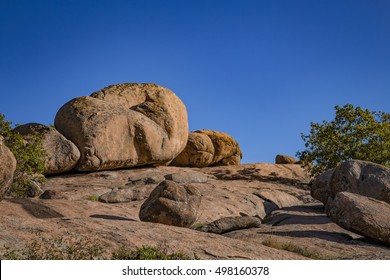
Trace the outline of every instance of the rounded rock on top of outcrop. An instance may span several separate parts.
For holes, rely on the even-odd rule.
[[[9,189],[10,185],[12,184],[13,178],[14,173],[16,168],[16,160],[14,156],[7,146],[4,144],[2,135],[1,137],[0,135],[0,200],[2,200],[5,194]]]
[[[390,204],[368,197],[347,192],[338,192],[334,199],[330,198],[326,205],[326,212],[333,222],[346,229],[386,244],[390,246]]]
[[[335,168],[329,182],[330,189],[333,197],[339,192],[345,191],[362,195],[390,203],[390,168],[371,162],[359,160],[351,160],[344,163]]]
[[[185,148],[173,161],[171,165],[185,167],[202,167],[211,166],[234,165],[240,164],[242,156],[242,152],[238,143],[233,137],[225,133],[212,130],[197,130],[199,131],[190,132],[189,135],[187,144]]]
[[[198,208],[199,208],[201,200],[201,193],[197,188],[190,184],[180,184],[169,180],[165,180],[158,185],[151,193],[147,200],[142,205],[139,214],[140,221],[159,223],[182,227],[189,227],[194,223],[197,217]]]
[[[143,165],[159,165],[168,164],[184,149],[188,136],[188,125],[186,108],[179,98],[171,91],[163,87],[152,84],[121,84],[107,87],[93,94],[89,97],[81,97],[73,99],[64,105],[58,112],[55,119],[55,126],[62,134],[76,144],[80,151],[81,158],[75,169],[81,171],[91,171],[124,168]]]
[[[295,158],[291,156],[284,155],[278,154],[275,158],[275,164],[297,164],[299,161]]]
[[[90,95],[95,98],[133,110],[142,114],[157,124],[166,133],[170,143],[172,159],[178,155],[184,148],[187,142],[188,136],[188,120],[186,107],[182,101],[170,90],[164,87],[150,83],[125,83],[106,87]]]
[[[214,153],[215,152],[213,143],[211,139],[205,134],[198,132],[190,132],[188,136],[188,141],[186,146],[184,150],[172,161],[171,165],[175,166],[186,167],[196,167],[200,168],[209,166],[213,163]]]
[[[29,124],[22,125],[15,128],[14,131],[26,137],[27,141],[29,136],[35,133],[38,133],[38,135],[42,136],[42,145],[47,154],[45,158],[45,175],[48,175],[66,172],[73,169],[76,165],[80,157],[80,152],[74,143],[73,143],[67,139],[55,129],[55,128],[36,123],[27,123]]]

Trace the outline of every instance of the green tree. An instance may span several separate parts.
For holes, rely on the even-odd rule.
[[[28,188],[33,181],[39,182],[43,182],[45,178],[42,175],[45,170],[44,158],[47,155],[42,145],[42,137],[37,133],[34,134],[27,139],[23,138],[23,136],[18,133],[13,131],[12,126],[12,122],[6,121],[4,115],[0,114],[0,135],[4,137],[5,143],[14,155],[17,161],[17,166],[14,175],[14,179],[9,192],[12,195],[16,197],[27,197]]]
[[[334,120],[330,122],[324,121],[321,123],[311,123],[310,133],[306,135],[302,133],[301,136],[305,143],[306,150],[298,151],[296,155],[299,157],[305,167],[307,167],[313,176],[317,176],[324,171],[330,169],[339,165],[343,162],[353,159],[357,159],[369,161],[383,165],[390,166],[390,113],[371,111],[347,104],[342,107],[335,106],[336,115]]]

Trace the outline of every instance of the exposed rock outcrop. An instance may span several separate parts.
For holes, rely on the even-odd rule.
[[[201,194],[197,188],[190,184],[180,184],[169,180],[165,180],[156,187],[151,193],[149,197],[142,205],[139,214],[140,221],[160,223],[182,227],[188,227],[192,225],[196,219],[201,200]]]
[[[242,153],[238,143],[233,137],[225,133],[211,130],[197,130],[199,131],[190,132],[189,135],[187,144],[185,148],[173,161],[171,165],[183,167],[202,167],[211,166],[234,165],[240,164]]]
[[[80,153],[78,149],[75,144],[68,140],[55,129],[56,128],[46,126],[41,124],[33,123],[27,123],[29,124],[22,125],[15,128],[14,131],[22,135],[28,140],[29,137],[35,133],[36,133],[42,137],[42,145],[47,154],[45,158],[45,175],[48,175],[66,172],[73,169],[76,165],[80,157]]]
[[[40,196],[47,199],[15,199],[7,197],[0,204],[0,255],[13,251],[25,250],[26,246],[32,242],[40,242],[43,235],[46,249],[49,241],[62,248],[63,243],[59,244],[54,241],[67,236],[74,240],[82,240],[89,244],[98,244],[107,250],[98,258],[112,258],[112,252],[120,248],[134,249],[145,245],[157,247],[161,246],[170,253],[182,252],[190,256],[196,255],[201,259],[305,259],[309,258],[342,259],[390,259],[390,252],[388,245],[369,242],[367,238],[342,228],[333,222],[324,212],[324,206],[313,199],[310,195],[307,172],[298,165],[280,165],[259,163],[194,169],[169,166],[146,167],[86,173],[60,174],[48,177],[42,188],[46,192]],[[171,174],[181,174],[190,171],[203,173],[209,178],[206,183],[190,183],[202,192],[202,197],[194,227],[209,224],[224,217],[236,217],[240,216],[259,217],[259,213],[264,213],[264,201],[277,207],[275,203],[282,205],[294,204],[294,199],[283,201],[284,193],[297,198],[302,205],[294,206],[283,206],[269,214],[258,227],[229,231],[220,235],[156,223],[143,222],[139,220],[139,209],[146,199],[164,177]],[[113,190],[131,198],[129,202],[113,203],[101,203],[94,199]],[[276,245],[293,244],[297,251],[293,252],[263,246],[275,240]],[[31,232],[40,232],[39,237]]]
[[[2,200],[4,195],[8,190],[10,186],[12,183],[13,177],[16,167],[16,160],[13,154],[5,144],[3,141],[3,137],[1,135],[0,138],[0,200]]]
[[[326,212],[332,220],[334,222],[344,228],[383,243],[390,245],[390,204],[368,197],[347,192],[338,192],[333,200],[330,197],[326,207]]]
[[[141,84],[127,83],[107,87],[93,94],[89,97],[78,97],[65,104],[58,112],[55,119],[55,125],[59,132],[76,144],[81,153],[81,158],[75,169],[81,171],[91,171],[124,168],[143,165],[161,165],[170,163],[184,148],[187,142],[188,134],[188,124],[186,108],[180,99],[169,89],[153,84]]]

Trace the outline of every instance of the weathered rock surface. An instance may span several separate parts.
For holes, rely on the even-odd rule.
[[[295,158],[291,156],[284,155],[278,154],[275,158],[275,164],[297,164],[298,162],[299,161]]]
[[[225,133],[211,130],[200,130],[189,133],[187,144],[185,148],[173,161],[170,165],[184,167],[201,167],[212,166],[235,165],[240,164],[242,153],[238,143],[229,135]]]
[[[390,245],[390,204],[368,197],[356,194],[345,192],[338,192],[333,200],[330,198],[326,206],[326,212],[334,222],[344,228],[383,243]]]
[[[323,205],[312,198],[308,184],[310,179],[306,171],[298,165],[279,165],[259,163],[239,165],[210,167],[200,169],[169,166],[146,167],[85,173],[59,174],[48,178],[47,182],[42,188],[46,191],[56,191],[50,199],[15,199],[7,198],[0,202],[0,255],[5,252],[4,245],[13,250],[24,249],[29,242],[39,240],[40,236],[53,240],[59,237],[72,236],[93,243],[101,244],[107,251],[103,257],[110,257],[111,252],[120,247],[162,246],[169,252],[182,252],[191,256],[195,254],[201,259],[300,259],[315,258],[338,259],[390,259],[390,251],[388,246],[372,242],[362,236],[342,228],[333,222],[326,216]],[[195,225],[208,224],[223,217],[246,216],[256,216],[260,213],[264,213],[264,200],[253,194],[262,191],[278,191],[296,197],[302,205],[278,208],[266,216],[259,228],[241,229],[219,235],[156,223],[143,222],[139,220],[139,209],[161,179],[170,174],[179,174],[190,171],[204,173],[209,179],[204,183],[192,183],[203,193]],[[145,192],[145,198],[115,204],[92,201],[91,197],[97,197],[112,190],[122,192],[137,190]],[[285,244],[296,246],[299,250],[295,253],[264,246],[269,239]],[[147,185],[141,178],[161,178]],[[311,253],[303,257],[302,251]]]
[[[91,97],[81,97],[73,99],[64,105],[58,112],[55,119],[55,125],[59,132],[76,144],[80,151],[81,157],[75,169],[81,171],[88,171],[105,170],[145,165],[157,165],[168,164],[183,150],[187,142],[188,134],[188,125],[186,108],[179,98],[171,91],[163,87],[152,84],[128,84],[110,86],[92,94]]]
[[[318,176],[316,178],[313,182],[311,188],[311,196],[318,200],[325,204],[327,203],[329,197],[333,195],[331,190],[330,183],[331,178],[333,174],[335,168],[330,169],[324,172]]]
[[[3,137],[1,135],[0,138],[0,200],[2,200],[4,195],[8,190],[10,186],[12,183],[13,177],[16,167],[16,160],[13,154],[5,144],[3,141]]]
[[[261,223],[260,219],[256,217],[244,216],[237,216],[233,217],[224,217],[201,227],[202,228],[196,229],[198,230],[212,233],[221,234],[237,230],[260,227]]]
[[[208,176],[203,173],[194,171],[189,172],[187,171],[188,172],[184,172],[169,174],[165,175],[165,179],[173,181],[177,183],[206,183],[208,180]]]
[[[327,171],[317,177],[313,183],[311,192],[313,197],[319,200],[325,204],[328,200],[328,197],[334,198],[337,193],[344,191],[358,194],[370,197],[390,203],[390,168],[370,162],[358,160],[352,160],[347,162],[346,162],[337,167]]]
[[[183,227],[190,227],[196,220],[201,200],[201,193],[196,187],[190,184],[180,184],[170,180],[166,180],[159,184],[151,193],[147,200],[142,204],[139,215],[140,221],[159,223]]]
[[[333,197],[339,192],[343,192],[344,191],[358,194],[370,197],[390,203],[390,168],[370,162],[358,160],[353,160],[346,162],[335,168],[329,184],[330,185]]]
[[[41,124],[33,123],[27,123],[29,124],[22,125],[15,128],[14,131],[19,133],[27,138],[34,133],[38,133],[42,138],[42,145],[48,156],[45,159],[45,175],[49,175],[66,172],[73,169],[76,165],[80,157],[80,152],[74,143],[68,140],[55,129],[56,128],[46,126]]]

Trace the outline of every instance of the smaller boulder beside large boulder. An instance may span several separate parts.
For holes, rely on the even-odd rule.
[[[377,241],[390,245],[390,204],[368,197],[347,192],[338,192],[333,200],[331,197],[326,205],[326,212],[333,222],[348,230],[370,238]]]
[[[212,130],[197,130],[199,131],[190,132],[188,138],[187,144],[184,150],[172,161],[171,165],[182,167],[195,167],[200,168],[210,166],[239,165],[242,157],[242,152],[238,143],[233,137],[225,133]]]
[[[142,205],[139,214],[140,221],[159,223],[182,227],[190,227],[196,220],[201,200],[201,193],[196,187],[190,184],[180,184],[170,180],[165,180],[158,185],[151,193],[147,200]]]
[[[5,194],[9,189],[11,185],[13,180],[13,176],[16,168],[16,160],[14,156],[7,146],[5,144],[3,141],[3,137],[1,135],[0,137],[0,200],[2,200]]]
[[[326,171],[316,177],[311,186],[311,196],[325,204],[327,203],[328,199],[328,198],[333,196],[332,193],[330,186],[330,181],[333,174],[335,168]]]
[[[28,140],[29,137],[35,133],[42,137],[42,145],[47,155],[45,158],[45,175],[48,175],[66,172],[71,170],[75,167],[77,163],[80,158],[80,152],[74,143],[68,140],[53,127],[51,127],[36,123],[27,123],[29,124],[22,125],[15,128],[14,131],[22,135]]]

